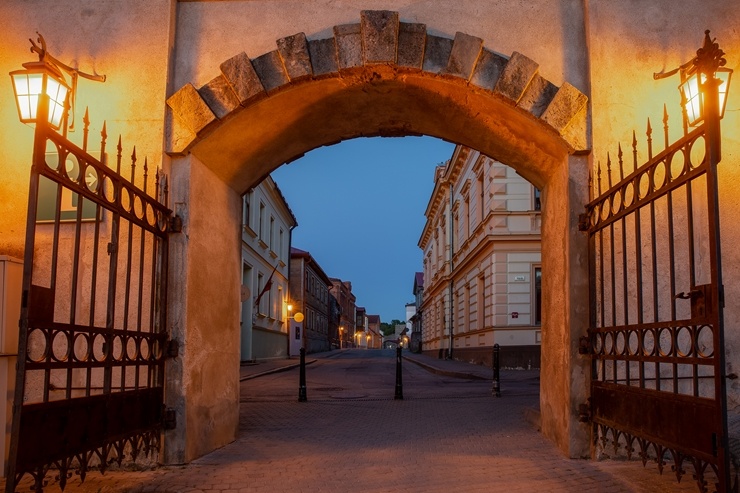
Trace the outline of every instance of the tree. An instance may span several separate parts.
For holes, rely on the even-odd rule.
[[[406,324],[405,322],[397,319],[393,319],[390,323],[381,322],[380,327],[381,331],[385,337],[394,334],[396,325]]]

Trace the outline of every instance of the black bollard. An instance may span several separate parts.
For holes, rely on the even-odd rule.
[[[497,342],[493,347],[493,382],[492,393],[497,397],[501,397],[500,384],[500,347]]]
[[[394,400],[403,400],[402,368],[401,362],[402,360],[402,348],[398,345],[396,353],[396,382]]]
[[[300,348],[300,365],[299,388],[299,393],[298,402],[307,402],[306,383],[306,376],[305,353],[305,348]]]

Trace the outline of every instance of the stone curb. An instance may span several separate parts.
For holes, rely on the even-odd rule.
[[[451,370],[444,370],[428,364],[424,363],[413,358],[402,356],[405,360],[415,363],[430,372],[436,374],[456,378],[466,379],[481,380],[489,380],[489,379],[473,373],[453,371]]]
[[[250,375],[244,377],[240,377],[240,382],[271,374],[278,373],[300,367],[300,363],[296,363],[294,364],[288,365],[277,368],[275,368],[258,373]],[[305,365],[309,365],[319,360],[314,359],[312,360],[307,360]]]

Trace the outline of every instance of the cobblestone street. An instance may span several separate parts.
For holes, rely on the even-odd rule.
[[[535,370],[502,371],[502,398],[491,397],[491,380],[484,378],[490,370],[452,361],[447,375],[431,373],[429,365],[443,366],[445,362],[415,355],[426,368],[406,360],[403,364],[404,400],[394,400],[395,360],[391,351],[345,350],[311,357],[307,372],[308,403],[297,403],[298,370],[292,367],[277,373],[266,372],[257,378],[243,378],[240,433],[236,441],[188,465],[141,471],[90,473],[81,487],[76,476],[70,480],[66,492],[147,492],[403,492],[655,492],[698,491],[689,470],[680,484],[667,464],[661,477],[654,462],[645,467],[638,461],[566,460],[525,417],[525,409],[536,407],[538,400],[539,372]],[[454,378],[453,368],[470,367],[471,378]],[[58,487],[52,483],[45,491],[52,492]],[[26,482],[18,490],[28,491]]]

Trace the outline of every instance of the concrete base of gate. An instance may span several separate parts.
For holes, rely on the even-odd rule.
[[[163,460],[167,463],[186,463],[234,440],[238,429],[239,381],[240,238],[241,204],[239,195],[192,154],[172,160],[171,204],[184,223],[182,233],[172,234],[170,246],[170,324],[172,335],[180,344],[180,355],[167,363],[166,404],[177,411],[177,427],[165,433]],[[589,380],[589,358],[578,354],[579,337],[586,334],[588,315],[587,237],[577,230],[578,215],[587,199],[587,156],[565,156],[562,167],[546,177],[543,192],[542,264],[543,268],[543,311],[541,389],[541,430],[568,458],[589,456],[589,427],[579,421],[579,405],[587,403]]]

